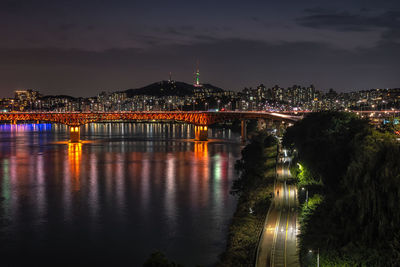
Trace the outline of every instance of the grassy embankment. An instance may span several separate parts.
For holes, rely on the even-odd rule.
[[[222,254],[218,266],[251,266],[253,265],[260,234],[271,202],[275,177],[275,173],[277,150],[277,143],[275,138],[264,133],[257,133],[252,136],[251,142],[242,150],[242,159],[237,162],[235,167],[240,173],[240,177],[234,183],[231,192],[239,197],[236,211],[233,217],[229,230],[227,246],[226,251]]]

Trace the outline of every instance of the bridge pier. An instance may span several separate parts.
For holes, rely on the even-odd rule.
[[[266,123],[267,130],[268,129],[273,129],[274,127],[274,121],[272,119],[268,119]]]
[[[78,126],[70,126],[70,138],[69,142],[72,143],[79,143],[80,141],[80,127]]]
[[[244,143],[246,142],[247,138],[247,133],[246,120],[241,120],[241,142]]]
[[[282,136],[282,135],[284,131],[284,122],[282,121],[283,122],[279,121],[275,121],[274,123],[277,131],[276,130],[276,135],[278,136]]]
[[[265,129],[267,124],[266,125],[266,121],[263,119],[258,119],[257,124],[257,130],[258,130],[260,131]]]
[[[207,141],[208,139],[208,126],[199,126],[195,125],[195,141]]]

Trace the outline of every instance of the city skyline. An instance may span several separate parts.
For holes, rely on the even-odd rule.
[[[0,99],[10,99],[14,97],[17,91],[35,91],[39,93],[44,96],[66,96],[74,98],[92,98],[104,93],[110,94],[123,92],[135,90],[141,91],[140,95],[147,95],[142,91],[146,88],[155,84],[160,84],[170,82],[175,82],[182,83],[196,87],[197,85],[197,76],[194,76],[194,82],[178,80],[174,80],[171,73],[169,73],[169,80],[165,79],[149,82],[141,86],[134,88],[121,88],[117,89],[109,88],[103,88],[96,91],[94,90],[92,95],[80,94],[78,93],[74,95],[62,93],[45,93],[46,91],[39,88],[18,88],[12,91],[10,91],[8,95],[4,96],[0,96]],[[257,84],[248,85],[238,89],[234,90],[227,88],[223,88],[209,82],[203,83],[201,81],[199,88],[203,87],[203,84],[217,88],[221,89],[227,92],[240,93],[247,90],[257,90],[259,86],[269,89],[276,87],[284,89],[290,89],[296,87],[302,88],[313,87],[319,91],[325,94],[332,90],[338,93],[343,94],[354,93],[366,91],[377,90],[396,90],[400,88],[398,85],[398,87],[386,88],[382,87],[376,88],[368,88],[356,89],[345,91],[341,91],[331,87],[327,88],[321,88],[317,87],[314,83],[304,84],[298,83],[294,83],[290,85],[285,86],[281,86],[281,84],[268,84],[261,82]],[[198,75],[197,71],[194,75]]]
[[[226,267],[399,266],[400,258],[400,86],[400,0],[286,0],[282,1],[256,0],[149,1],[131,0],[98,1],[94,0],[1,0],[0,5],[0,252],[1,266],[139,266],[148,267],[207,266]]]
[[[296,84],[313,84],[318,88],[328,89],[333,88],[339,92],[377,88],[399,88],[400,80],[397,74],[399,66],[399,30],[400,4],[396,1],[338,1],[334,3],[317,1],[270,3],[254,1],[246,6],[236,1],[214,3],[210,1],[194,2],[177,1],[170,3],[127,3],[120,1],[106,4],[89,1],[69,1],[68,6],[64,3],[41,0],[33,3],[28,1],[8,1],[0,3],[1,23],[0,31],[4,40],[0,46],[0,97],[11,96],[14,90],[31,88],[39,90],[45,94],[64,94],[87,97],[102,91],[114,91],[140,87],[157,80],[167,79],[170,71],[176,80],[192,83],[197,61],[199,59],[202,80],[228,90],[238,91],[246,87],[263,83],[269,86],[276,84],[286,87]]]

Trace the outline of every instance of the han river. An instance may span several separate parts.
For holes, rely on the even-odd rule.
[[[236,206],[236,199],[229,193],[233,181],[238,176],[233,167],[240,154],[239,135],[227,129],[209,129],[209,142],[193,142],[193,127],[186,124],[150,123],[97,123],[81,126],[82,144],[71,144],[67,142],[69,136],[67,126],[52,124],[38,124],[0,125],[0,266],[97,266],[101,265],[118,266],[141,266],[151,253],[158,250],[166,254],[169,259],[187,266],[213,266],[218,260],[218,256],[225,250],[228,227]]]

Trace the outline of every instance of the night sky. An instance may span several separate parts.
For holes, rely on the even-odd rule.
[[[159,80],[167,80],[170,72],[175,80],[192,82],[197,60],[199,61],[202,82],[208,82],[228,90],[240,90],[246,86],[256,86],[261,83],[270,86],[277,84],[286,87],[296,84],[306,85],[313,84],[319,89],[333,88],[338,91],[400,87],[400,0],[369,0],[359,1],[345,0],[327,1],[323,0],[269,1],[216,1],[134,1],[74,1],[36,0],[18,1],[0,0],[0,97],[12,96],[14,90],[25,88],[36,89],[46,94],[69,94],[75,96],[90,96],[104,90],[109,91],[140,87]]]

